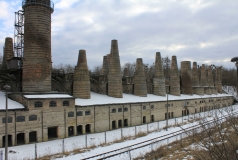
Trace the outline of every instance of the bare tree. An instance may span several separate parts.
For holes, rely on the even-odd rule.
[[[185,146],[181,143],[183,150],[194,157],[199,160],[215,160],[213,159],[221,160],[219,159],[225,160],[238,159],[238,153],[237,155],[238,145],[237,141],[238,137],[238,122],[237,115],[233,111],[232,105],[231,107],[224,108],[224,109],[220,108],[214,112],[211,112],[210,115],[213,121],[211,122],[207,118],[203,119],[199,122],[200,128],[196,129],[191,132],[186,132],[188,138],[196,148],[192,148]],[[219,119],[222,115],[225,119]],[[228,116],[224,116],[226,113]]]
[[[236,86],[236,81],[237,83],[236,79],[237,79],[236,73],[237,75],[236,70],[235,68],[229,68],[231,69],[226,68],[222,68],[222,75],[221,79],[222,81],[222,85],[235,86]]]
[[[128,68],[129,76],[132,77],[134,76],[135,71],[136,67],[136,63],[135,62],[133,63],[127,62],[129,63],[125,63],[122,68],[122,74],[124,70],[124,68]]]
[[[63,63],[53,66],[52,70],[55,71],[59,71],[66,74],[67,73],[74,73],[74,71],[75,67],[73,65],[67,64],[61,64]]]
[[[74,73],[74,71],[75,67],[69,64],[65,64],[67,65],[64,65],[64,69],[65,73]]]
[[[166,80],[169,80],[170,75],[170,71],[171,61],[169,57],[167,56],[163,58],[162,59],[162,66],[164,71],[164,75]]]
[[[149,69],[148,70],[147,79],[152,79],[154,77],[155,71],[155,67],[154,62],[152,65],[148,66]]]
[[[94,75],[97,76],[101,75],[102,71],[102,66],[100,65],[96,65],[96,67],[95,65],[91,71],[90,69],[90,75]]]

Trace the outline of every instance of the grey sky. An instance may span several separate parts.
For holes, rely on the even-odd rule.
[[[197,61],[199,65],[203,63],[210,64],[222,65],[229,68],[234,68],[234,64],[229,61],[233,57],[238,56],[238,1],[236,0],[141,0],[52,0],[55,4],[55,10],[52,16],[52,54],[53,66],[62,63],[76,65],[78,53],[78,49],[85,49],[87,53],[88,64],[90,68],[96,65],[102,65],[103,56],[110,52],[111,39],[118,39],[119,51],[122,65],[126,62],[135,62],[137,58],[143,58],[143,62],[151,64],[155,61],[155,52],[161,52],[162,57],[176,55],[179,63],[184,60]],[[21,0],[0,0],[0,5],[2,9],[0,12],[0,22],[1,26],[0,33],[0,47],[3,48],[4,38],[8,36],[13,37],[14,12],[21,9]]]

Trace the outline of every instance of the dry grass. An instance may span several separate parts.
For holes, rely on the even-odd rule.
[[[143,132],[138,132],[136,136],[133,138],[137,138],[142,137],[147,135],[149,133]]]
[[[176,141],[171,143],[167,146],[163,146],[152,152],[143,156],[136,158],[136,160],[143,159],[149,160],[162,159],[167,160],[167,159],[171,160],[182,159],[188,154],[182,150],[181,149],[181,143],[180,141]],[[193,142],[186,138],[182,140],[184,145],[188,146],[192,144]]]
[[[156,160],[154,159],[167,160],[172,160],[189,159],[193,160],[194,159],[201,159],[199,160],[207,159],[205,160],[222,159],[218,156],[223,156],[222,160],[223,159],[238,159],[238,154],[236,154],[238,147],[238,130],[234,127],[236,127],[238,123],[238,119],[234,118],[233,120],[228,119],[227,121],[221,123],[219,122],[214,122],[214,127],[208,128],[204,126],[203,130],[199,133],[195,131],[188,133],[188,137],[182,139],[169,144],[168,146],[163,146],[152,152],[144,156],[140,156],[140,157],[136,159]],[[200,122],[203,123],[203,121]]]

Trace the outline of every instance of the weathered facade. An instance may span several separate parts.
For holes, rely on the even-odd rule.
[[[172,60],[170,72],[170,94],[178,96],[180,96],[181,91],[180,90],[180,80],[178,70],[177,62],[177,58],[176,56],[172,56]]]
[[[120,63],[119,52],[117,40],[112,40],[111,45],[111,49],[109,61],[109,65],[108,80],[108,95],[112,97],[121,98],[123,97],[122,92],[123,92],[122,85],[122,80],[121,67]]]
[[[145,74],[144,69],[143,62],[141,58],[138,58],[136,62],[136,69],[134,77],[134,95],[145,97],[147,96],[147,87]]]
[[[75,98],[79,98],[90,99],[90,78],[87,63],[86,55],[86,51],[84,50],[80,50],[79,53],[78,58],[78,62],[76,67],[75,68],[74,76],[73,89],[73,95]]]
[[[153,94],[161,96],[165,96],[166,95],[165,84],[164,71],[163,73],[162,63],[161,56],[160,52],[156,52],[155,63],[155,74],[153,80]]]
[[[22,92],[47,92],[51,91],[51,71],[52,67],[51,52],[51,13],[53,13],[53,8],[52,8],[50,0],[37,0],[33,1],[29,0],[26,0],[22,7],[24,10],[24,16],[25,20],[24,27],[24,53],[22,84]]]
[[[13,42],[12,38],[8,37],[6,37],[5,40],[4,52],[2,64],[1,68],[2,70],[6,70],[7,68],[7,64],[8,60],[12,59],[14,57],[13,46]]]
[[[134,126],[161,120],[165,120],[167,100],[161,101],[130,103],[121,103],[83,106],[75,105],[75,98],[67,95],[55,95],[51,96],[47,95],[23,95],[21,98],[21,94],[17,95],[12,94],[10,97],[17,99],[25,106],[25,109],[9,111],[8,126],[8,144],[11,146],[46,141],[59,138],[64,138],[89,133],[94,133],[106,131],[124,127]],[[169,103],[168,113],[169,118],[180,117],[184,115],[186,109],[186,114],[191,114],[232,105],[234,100],[232,96],[223,96],[220,97],[196,98],[181,100],[170,100]],[[0,147],[4,147],[5,143],[5,132],[4,129],[0,131]],[[1,119],[0,124],[0,128],[5,128],[5,112],[0,110],[0,115]]]
[[[192,86],[192,82],[191,67],[191,62],[189,61],[182,61],[181,64],[181,90],[183,94],[185,94],[192,95],[193,93]]]

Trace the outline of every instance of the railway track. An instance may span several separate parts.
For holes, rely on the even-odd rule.
[[[95,159],[99,159],[99,160],[111,158],[125,153],[128,153],[128,159],[130,159],[132,158],[131,153],[131,151],[139,149],[144,147],[151,146],[152,149],[154,147],[151,145],[157,144],[160,142],[165,141],[175,137],[177,138],[179,135],[181,140],[183,138],[183,134],[186,134],[187,132],[194,131],[194,129],[198,129],[202,126],[200,124],[196,124],[194,125],[186,128],[182,128],[181,126],[181,130],[169,133],[169,134],[156,137],[136,144],[130,145],[129,146],[113,150],[92,156],[90,156],[82,159],[84,160]],[[206,121],[203,125],[207,125],[212,124],[215,120],[217,121],[218,119]],[[230,116],[230,114],[226,115],[223,115],[221,118],[220,116],[219,121],[222,121]],[[238,115],[238,111],[232,113],[232,116],[234,116]],[[168,140],[167,142],[168,145]]]

